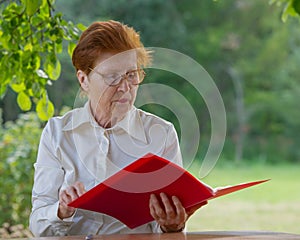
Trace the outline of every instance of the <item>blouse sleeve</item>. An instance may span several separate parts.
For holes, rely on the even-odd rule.
[[[34,179],[34,183],[32,193],[32,212],[31,212],[29,225],[30,229],[35,236],[43,236],[66,235],[68,229],[72,222],[68,221],[64,221],[58,218],[57,213],[59,205],[59,192],[64,180],[64,172],[56,153],[55,146],[52,137],[49,121],[42,133],[38,151],[37,160],[34,166],[35,170]]]

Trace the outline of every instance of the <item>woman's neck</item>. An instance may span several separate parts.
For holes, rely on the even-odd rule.
[[[101,111],[100,109],[96,109],[95,107],[91,106],[90,107],[92,116],[93,116],[98,125],[104,128],[111,128],[125,117],[125,115],[123,116],[117,115],[110,112]]]

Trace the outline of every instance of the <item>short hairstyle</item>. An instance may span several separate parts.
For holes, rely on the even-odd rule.
[[[136,49],[137,53],[137,63],[139,67],[145,67],[149,64],[151,60],[150,51],[147,51],[140,40],[140,36],[133,28],[121,23],[116,21],[110,20],[111,21],[95,22],[88,27],[82,34],[80,38],[78,43],[73,52],[72,59],[73,64],[76,69],[76,71],[81,70],[88,74],[90,73],[90,69],[96,67],[93,65],[100,55],[101,57],[101,52],[106,51],[110,51],[121,52],[133,49]]]

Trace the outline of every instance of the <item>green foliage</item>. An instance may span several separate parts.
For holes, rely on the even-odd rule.
[[[31,193],[33,182],[33,163],[35,162],[40,135],[42,130],[40,121],[34,112],[28,112],[28,113],[20,115],[18,120],[15,122],[6,122],[4,125],[0,124],[0,153],[1,157],[0,168],[0,223],[7,222],[11,224],[17,224],[21,223],[27,226],[28,219],[31,209]]]
[[[139,31],[145,46],[153,46],[170,48],[186,54],[193,58],[205,68],[218,86],[226,107],[228,132],[225,145],[222,155],[229,159],[234,159],[240,139],[244,139],[242,159],[258,159],[269,162],[278,162],[282,161],[299,162],[300,158],[300,152],[296,146],[300,143],[300,139],[297,134],[300,130],[300,113],[296,110],[299,93],[299,84],[297,80],[300,76],[298,64],[300,60],[300,38],[299,23],[297,18],[292,18],[284,24],[280,19],[283,9],[289,1],[233,0],[219,1],[169,0],[171,1],[155,0],[151,1],[137,0],[128,1],[120,0],[111,1],[107,0],[87,2],[78,10],[79,0],[71,1],[58,1],[56,7],[72,20],[79,19],[86,24],[99,20],[115,19],[130,25]],[[147,69],[147,76],[143,83],[156,82],[166,84],[180,92],[191,104],[194,108],[200,123],[201,133],[201,142],[198,153],[199,158],[204,157],[206,152],[210,137],[210,115],[202,98],[187,82],[173,74],[153,69]],[[145,109],[173,122],[178,129],[174,116],[167,109],[147,104]],[[237,106],[242,103],[237,100],[238,93],[230,69],[237,71],[236,81],[240,84],[243,94],[242,102],[243,106],[243,112],[237,112]],[[61,83],[56,82],[55,87],[59,84],[67,84],[65,79],[72,79],[74,75],[73,68]],[[67,104],[61,100],[66,94],[56,97],[58,104]],[[59,92],[62,87],[57,87],[55,94]],[[243,118],[245,122],[238,122]],[[276,5],[281,3],[280,8]],[[180,100],[174,99],[175,103]],[[72,83],[66,86],[71,87]]]
[[[300,88],[299,82],[300,76],[299,67],[300,57],[299,0],[229,0],[223,1],[165,0],[134,0],[130,1],[118,0],[86,1],[83,5],[81,0],[64,1],[42,0],[7,1],[9,3],[0,7],[0,97],[6,96],[10,87],[17,95],[17,103],[23,111],[31,110],[35,107],[40,119],[33,113],[23,114],[15,123],[9,122],[0,126],[0,224],[5,221],[13,223],[26,223],[30,209],[30,197],[33,174],[32,164],[35,160],[38,141],[41,131],[39,119],[46,120],[53,115],[54,107],[50,99],[55,103],[56,109],[66,104],[72,106],[75,96],[73,90],[78,90],[78,82],[74,80],[74,70],[70,62],[70,57],[80,32],[85,29],[84,25],[67,22],[60,12],[73,21],[79,20],[86,24],[99,20],[114,19],[132,26],[140,32],[146,47],[153,46],[175,49],[192,57],[206,69],[215,81],[222,95],[226,107],[228,130],[222,157],[228,159],[234,159],[238,138],[238,117],[236,92],[230,70],[234,69],[238,73],[236,78],[243,90],[243,120],[244,142],[242,159],[247,164],[253,164],[252,159],[260,163],[299,162],[300,158],[299,144],[300,118],[298,103]],[[148,69],[146,82],[163,82],[182,93],[194,108],[200,123],[201,135],[198,157],[200,160],[205,155],[210,138],[210,116],[203,101],[196,91],[183,80],[170,73],[165,73],[156,69]],[[148,110],[176,123],[175,118],[167,108],[147,105]],[[6,115],[14,110],[8,98],[5,102],[1,103]],[[282,24],[279,15],[286,23]],[[45,88],[53,83],[52,88]],[[288,15],[293,17],[287,21]]]
[[[285,22],[288,18],[288,16],[296,17],[300,17],[300,0],[270,0],[271,5],[272,4],[275,3],[280,6],[283,4],[284,5],[282,13],[282,21]]]
[[[243,138],[241,159],[259,159],[259,161],[276,162],[300,162],[300,152],[296,146],[300,141],[298,134],[300,127],[300,114],[297,107],[299,92],[299,72],[300,50],[299,46],[300,38],[299,23],[297,18],[292,19],[284,24],[280,21],[281,8],[267,2],[259,0],[245,1],[228,0],[207,3],[202,1],[198,1],[191,4],[179,0],[177,6],[182,14],[186,27],[189,31],[189,38],[192,49],[191,54],[197,61],[205,67],[216,83],[222,95],[226,109],[228,132],[222,156],[228,159],[234,159],[239,150],[238,146]],[[198,111],[202,125],[210,121],[204,107],[199,107]],[[238,101],[238,92],[233,80],[239,83],[243,91],[242,103]],[[205,124],[200,134],[203,140],[210,135]],[[196,97],[189,90],[189,95],[194,103],[198,102]],[[238,112],[237,106],[243,105],[243,111]],[[212,13],[221,17],[217,18],[209,17]],[[232,68],[238,74],[232,75]]]
[[[32,102],[36,104],[36,110],[39,117],[43,120],[47,120],[54,114],[54,108],[52,103],[48,97],[46,86],[58,79],[61,73],[61,64],[58,58],[58,54],[62,52],[64,39],[69,42],[68,51],[70,55],[75,47],[74,41],[78,40],[82,28],[82,24],[77,27],[70,21],[63,20],[62,13],[54,13],[54,6],[55,0],[22,0],[21,2],[17,1],[13,1],[9,4],[1,11],[0,24],[0,90],[0,98],[4,97],[7,91],[8,86],[18,94],[17,102],[22,111],[27,111],[32,109]]]
[[[43,94],[42,98],[38,101],[36,109],[39,117],[40,119],[45,121],[49,119],[54,113],[54,108],[53,104],[49,101],[47,95],[45,94]]]

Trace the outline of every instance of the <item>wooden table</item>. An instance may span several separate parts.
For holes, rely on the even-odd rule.
[[[91,240],[188,240],[211,239],[232,239],[236,240],[241,239],[287,239],[300,239],[300,235],[295,234],[272,232],[263,232],[253,231],[247,232],[239,231],[233,232],[235,231],[209,231],[207,232],[199,232],[177,233],[151,234],[137,234],[125,235],[121,234],[117,235],[104,235],[92,236]],[[67,236],[63,237],[50,237],[28,238],[24,238],[21,240],[81,240],[85,240],[87,236]]]

